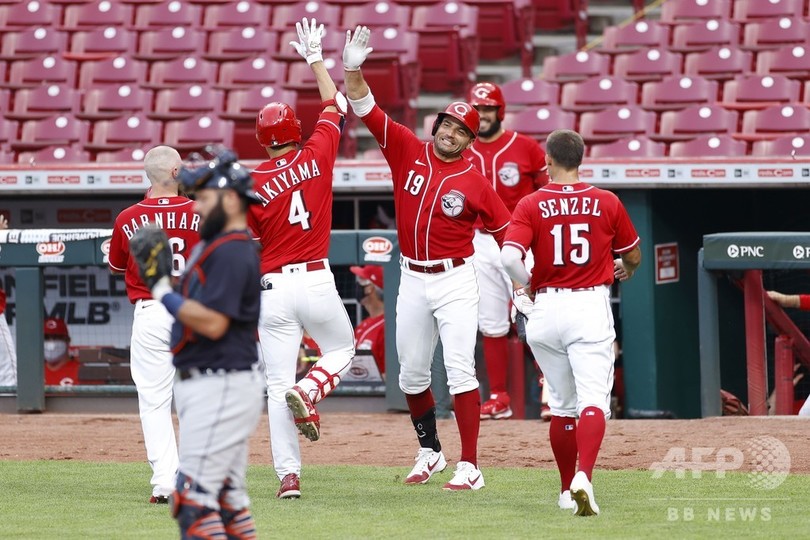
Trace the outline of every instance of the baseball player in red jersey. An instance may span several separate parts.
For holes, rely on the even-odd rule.
[[[274,466],[281,483],[277,496],[281,498],[296,498],[300,496],[301,459],[296,427],[311,441],[318,440],[320,433],[319,418],[314,405],[331,392],[351,366],[355,351],[352,326],[337,290],[328,259],[332,218],[332,176],[347,105],[345,97],[338,92],[324,65],[321,52],[322,27],[305,19],[297,25],[300,42],[291,43],[312,67],[323,102],[323,110],[308,141],[301,148],[301,127],[292,108],[282,103],[269,103],[257,115],[256,138],[271,158],[252,171],[257,192],[263,203],[249,208],[248,223],[261,244],[262,304],[259,333],[268,389],[268,413]],[[296,385],[295,378],[298,353],[304,329],[318,343],[323,356]]]
[[[558,503],[561,509],[573,509],[577,515],[595,515],[599,513],[591,482],[593,469],[605,430],[605,419],[609,417],[614,358],[613,347],[615,336],[609,289],[615,278],[623,282],[631,277],[640,263],[639,237],[624,207],[615,194],[581,182],[577,173],[585,150],[582,138],[573,130],[557,130],[550,134],[546,143],[546,161],[551,182],[536,192],[522,199],[515,210],[502,250],[503,263],[509,276],[523,287],[526,294],[516,297],[516,305],[529,317],[526,327],[527,341],[549,386],[549,404],[551,411],[550,442],[561,477],[561,488]],[[530,249],[535,263],[530,277],[521,260]],[[523,302],[534,298],[529,310]],[[613,252],[621,256],[614,260]]]
[[[177,175],[182,165],[180,154],[169,146],[158,146],[148,151],[144,158],[145,173],[151,184],[150,197],[123,210],[115,220],[110,246],[109,267],[113,273],[124,273],[128,298],[135,305],[131,339],[130,359],[131,373],[138,393],[139,409],[148,461],[153,469],[151,503],[166,503],[175,486],[175,478],[178,466],[177,447],[171,411],[173,383],[175,374],[170,347],[171,329],[174,320],[161,303],[152,299],[151,293],[141,279],[134,259],[130,257],[129,240],[141,226],[155,224],[166,231],[172,248],[173,275],[180,276],[193,246],[198,242],[200,218],[193,210],[194,202],[178,194]]]
[[[769,298],[782,307],[787,308],[797,308],[803,311],[810,311],[810,294],[786,294],[770,290],[766,292]],[[810,417],[810,397],[808,397],[798,412],[798,416]]]
[[[358,302],[368,311],[369,316],[361,321],[355,329],[355,350],[370,350],[381,375],[385,376],[385,334],[384,330],[383,269],[380,265],[367,265],[365,266],[351,266],[350,270],[356,277],[358,285]]]
[[[368,47],[370,33],[367,27],[358,27],[353,34],[348,31],[343,56],[347,92],[353,109],[376,138],[392,172],[398,239],[400,244],[402,273],[397,303],[396,340],[400,366],[399,386],[405,394],[420,446],[415,465],[404,482],[408,484],[425,483],[437,472],[444,470],[446,463],[437,434],[434,397],[430,389],[433,352],[440,335],[442,341],[450,391],[455,400],[455,410],[461,441],[461,457],[453,477],[443,488],[450,490],[476,490],[484,487],[484,480],[477,464],[477,442],[480,423],[480,399],[475,371],[474,351],[478,324],[478,288],[472,263],[474,226],[479,216],[486,230],[501,244],[510,218],[508,211],[488,181],[461,155],[472,143],[479,128],[478,112],[466,102],[454,102],[438,115],[432,130],[433,142],[423,143],[408,129],[392,120],[376,105],[372,94],[360,71],[360,66],[371,51]]]
[[[519,200],[549,182],[545,171],[545,153],[536,141],[524,135],[503,128],[506,105],[501,89],[493,83],[483,82],[472,86],[467,101],[479,111],[480,123],[477,139],[464,155],[489,180],[509,211],[513,212]],[[481,406],[481,419],[504,419],[513,416],[507,391],[508,341],[507,336],[510,327],[509,308],[513,290],[512,283],[501,264],[500,249],[491,234],[487,233],[479,223],[473,240],[479,289],[479,330],[483,336],[483,350],[489,384],[490,396]],[[531,262],[527,260],[527,268],[531,269]]]

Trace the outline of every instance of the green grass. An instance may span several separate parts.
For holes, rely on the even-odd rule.
[[[598,471],[595,480],[596,497],[603,514],[594,518],[577,518],[559,510],[556,505],[557,473],[551,470],[484,468],[486,488],[479,492],[447,493],[440,487],[450,476],[449,470],[425,486],[403,486],[400,481],[409,468],[405,467],[310,466],[305,469],[302,500],[278,501],[274,496],[278,483],[270,466],[252,466],[249,471],[249,489],[260,538],[483,538],[711,538],[794,537],[807,535],[807,510],[810,506],[809,477],[792,475],[776,490],[759,491],[749,487],[747,474],[729,473],[722,480],[704,472],[703,478],[676,479],[672,472],[656,480],[648,471]],[[93,463],[70,461],[0,462],[0,538],[50,539],[129,538],[177,538],[177,528],[166,507],[147,504],[150,472],[146,464]],[[683,519],[685,508],[692,508],[693,516],[689,522]],[[746,509],[754,520],[743,520],[739,509]]]

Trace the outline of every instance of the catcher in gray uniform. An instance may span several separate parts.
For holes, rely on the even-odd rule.
[[[250,510],[245,478],[248,459],[248,439],[257,426],[263,406],[264,379],[255,368],[257,361],[257,330],[260,307],[260,281],[257,249],[246,229],[246,205],[257,201],[251,176],[237,161],[233,152],[222,149],[206,166],[195,169],[182,168],[178,178],[188,192],[196,193],[195,211],[201,216],[200,241],[192,253],[176,293],[171,283],[171,248],[164,232],[156,227],[143,227],[130,240],[130,250],[138,263],[140,272],[155,299],[161,301],[175,318],[172,334],[173,362],[177,371],[174,389],[179,423],[179,468],[176,490],[171,496],[172,512],[179,524],[182,539],[220,538],[251,539],[256,537],[255,524]]]

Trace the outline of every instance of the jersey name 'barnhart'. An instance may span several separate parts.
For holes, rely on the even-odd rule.
[[[187,212],[179,212],[171,211],[169,212],[157,212],[153,214],[142,214],[137,218],[132,218],[128,224],[122,224],[121,229],[129,240],[141,226],[145,226],[152,223],[162,229],[169,231],[178,229],[191,230],[197,232],[199,228],[200,217],[197,213],[191,214],[191,221]]]
[[[262,200],[262,206],[266,206],[274,199],[280,195],[286,190],[304,181],[317,177],[321,175],[319,168],[315,159],[309,161],[297,164],[297,173],[294,166],[272,177],[267,182],[263,183],[257,193],[258,197]]]
[[[540,201],[538,204],[543,218],[559,216],[580,215],[592,215],[597,217],[601,217],[601,210],[599,206],[600,201],[591,197],[566,197],[558,199],[551,199],[544,201]]]

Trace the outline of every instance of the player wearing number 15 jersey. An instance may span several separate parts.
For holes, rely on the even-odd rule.
[[[301,456],[296,428],[311,441],[320,437],[320,427],[315,405],[333,390],[350,367],[354,356],[354,337],[352,325],[338,293],[328,260],[332,215],[332,193],[333,171],[344,121],[346,100],[337,90],[321,58],[320,41],[323,27],[305,20],[297,26],[300,41],[295,48],[309,63],[316,78],[323,106],[312,135],[303,146],[299,147],[302,138],[301,125],[290,105],[271,102],[258,113],[255,136],[270,158],[251,172],[262,204],[250,206],[247,223],[261,244],[261,307],[259,335],[266,375],[271,446],[275,470],[281,483],[277,496],[281,498],[300,498]],[[295,379],[298,355],[304,329],[319,344],[323,356],[296,385]]]
[[[150,291],[141,280],[134,258],[130,257],[129,240],[141,226],[154,223],[165,230],[171,244],[173,260],[173,275],[178,276],[182,273],[192,248],[199,240],[199,216],[193,212],[193,201],[178,195],[176,178],[182,164],[180,156],[175,149],[160,145],[150,150],[144,158],[144,168],[151,187],[146,199],[123,210],[115,220],[109,251],[109,268],[114,273],[124,273],[128,297],[135,306],[132,325],[130,359],[131,373],[138,393],[139,409],[148,461],[153,469],[151,502],[168,503],[168,497],[174,490],[178,462],[177,447],[171,412],[173,382],[175,373],[170,346],[171,328],[174,320],[161,303],[153,300]]]
[[[579,134],[569,130],[557,130],[549,135],[546,145],[546,160],[551,183],[523,199],[517,205],[502,248],[502,262],[511,279],[526,287],[527,296],[534,299],[531,309],[524,309],[529,318],[526,328],[527,341],[550,389],[549,405],[551,410],[550,441],[561,479],[558,505],[582,515],[599,514],[591,482],[592,472],[605,430],[605,420],[610,414],[609,402],[613,378],[613,344],[615,337],[609,287],[615,279],[623,281],[631,277],[640,263],[639,237],[624,207],[616,195],[580,181],[577,173],[584,153],[584,143]],[[521,260],[530,248],[535,262],[530,280]]]

